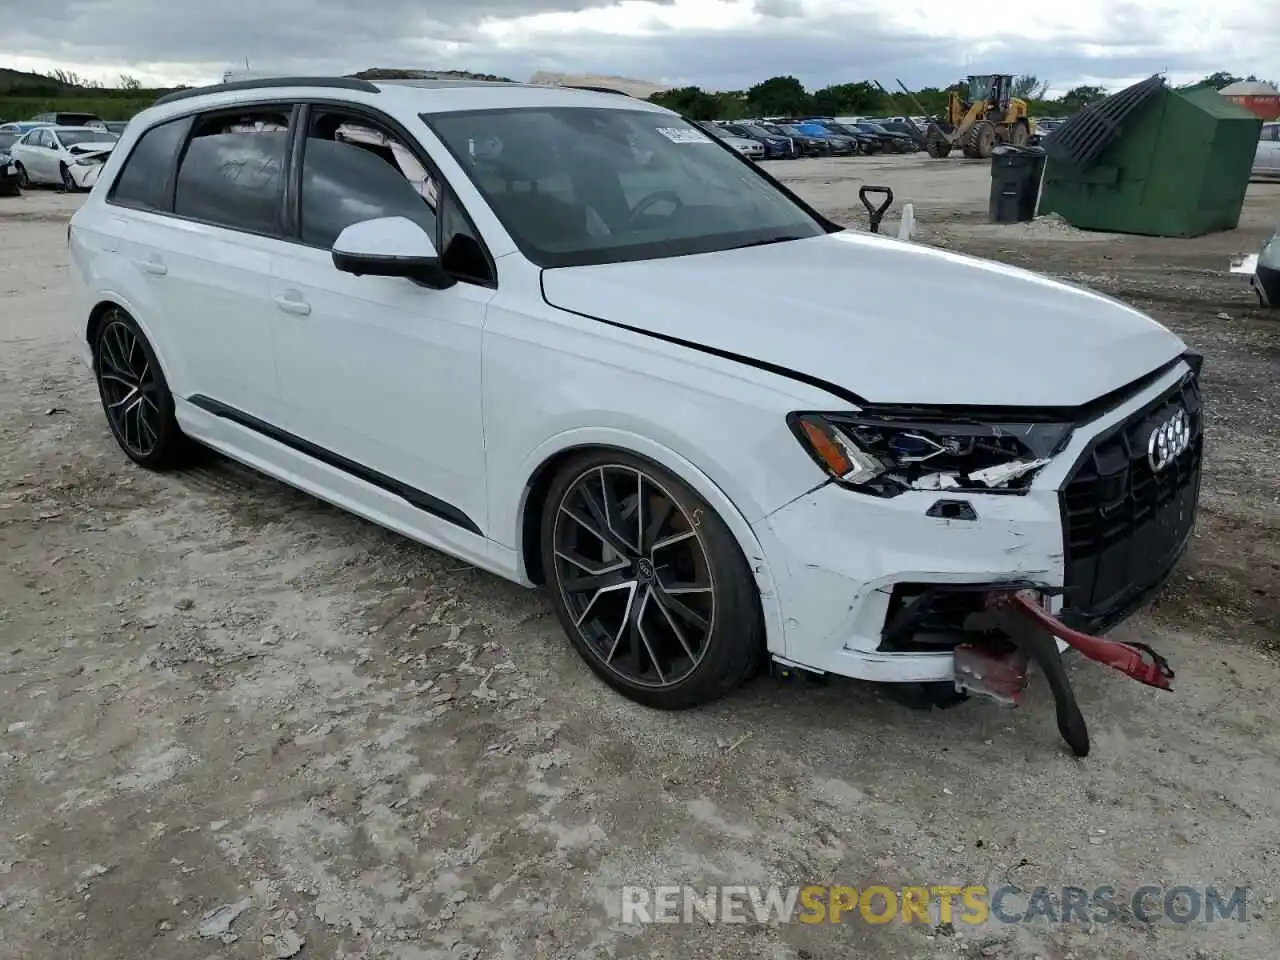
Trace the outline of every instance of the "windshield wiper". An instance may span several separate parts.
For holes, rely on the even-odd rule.
[[[786,235],[777,237],[752,241],[724,248],[730,250],[762,246],[785,242],[795,241],[803,239],[801,236]]]

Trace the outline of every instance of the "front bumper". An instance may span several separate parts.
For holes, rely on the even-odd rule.
[[[96,161],[88,164],[74,163],[69,164],[67,168],[79,189],[88,190],[92,188],[97,181],[105,165],[105,161]]]
[[[1184,362],[1089,424],[1076,429],[1065,449],[1038,474],[1030,488],[1022,495],[911,491],[885,500],[825,483],[753,525],[770,567],[784,636],[769,638],[774,655],[796,666],[863,679],[896,682],[950,681],[954,678],[952,648],[965,638],[942,627],[907,644],[886,642],[886,629],[910,596],[932,585],[1033,585],[1046,591],[1048,610],[1079,629],[1106,629],[1126,617],[1162,585],[1187,546],[1199,488],[1199,443],[1203,431],[1171,476],[1182,476],[1182,486],[1162,499],[1160,516],[1145,517],[1129,509],[1130,526],[1122,527],[1119,513],[1092,517],[1093,527],[1082,526],[1079,512],[1086,468],[1113,455],[1115,446],[1195,381],[1191,366]],[[967,500],[977,519],[943,519],[926,515],[939,500]],[[1135,478],[1131,508],[1147,503]]]

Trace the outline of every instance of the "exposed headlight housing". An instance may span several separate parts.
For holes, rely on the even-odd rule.
[[[1067,444],[1072,431],[1071,423],[999,421],[962,417],[947,418],[851,413],[793,413],[787,418],[792,431],[815,462],[837,483],[872,496],[893,497],[910,490],[948,490],[989,493],[1024,493],[1036,473]]]

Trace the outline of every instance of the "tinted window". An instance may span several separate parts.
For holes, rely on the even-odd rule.
[[[115,202],[144,209],[168,210],[169,178],[188,125],[188,120],[184,118],[159,125],[147,131],[136,143],[116,181],[111,197]]]
[[[234,229],[266,234],[280,233],[280,210],[288,143],[289,113],[277,110],[256,111],[202,118],[198,120],[178,171],[174,208],[176,214]]]
[[[318,116],[308,137],[303,158],[300,213],[301,239],[307,244],[328,249],[346,226],[378,217],[404,216],[418,223],[435,239],[437,186],[433,178],[404,144],[365,123],[348,122],[332,114]]]

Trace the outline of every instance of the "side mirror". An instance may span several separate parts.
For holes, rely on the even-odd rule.
[[[432,239],[420,225],[405,217],[396,216],[373,219],[352,224],[341,232],[332,247],[332,261],[338,270],[358,276],[376,276],[404,278],[437,289],[444,289],[455,282],[442,268],[441,261]]]

